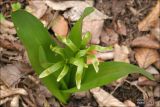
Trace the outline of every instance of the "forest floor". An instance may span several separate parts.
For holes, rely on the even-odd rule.
[[[0,106],[5,107],[96,107],[100,106],[111,107],[120,107],[120,105],[128,107],[160,107],[160,0],[71,0],[73,1],[65,0],[0,0],[0,10],[5,18],[5,22],[0,22]],[[83,9],[89,5],[94,7],[99,12],[94,14],[94,17],[89,17],[83,24],[83,32],[90,31],[92,35],[91,44],[95,44],[103,46],[114,46],[114,51],[103,53],[97,53],[97,57],[102,61],[119,61],[133,64],[145,69],[145,70],[153,75],[155,79],[154,82],[139,74],[130,74],[126,77],[124,77],[114,82],[101,87],[97,89],[93,89],[85,92],[79,92],[72,95],[67,105],[61,104],[48,90],[41,82],[37,75],[35,73],[31,66],[25,49],[17,36],[15,29],[11,20],[11,14],[12,10],[11,5],[17,2],[21,3],[21,8],[31,12],[35,16],[47,27],[51,35],[55,37],[55,34],[63,35],[67,35],[75,21],[78,19],[81,14]]]

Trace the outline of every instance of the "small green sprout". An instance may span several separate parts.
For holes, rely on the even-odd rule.
[[[21,4],[18,2],[11,4],[12,10],[12,11],[16,11],[20,9],[21,9]]]
[[[96,73],[97,72],[98,74],[99,68],[99,62],[95,55],[95,54],[90,53],[93,51],[97,51],[101,52],[109,50],[112,50],[112,47],[102,47],[98,45],[92,45],[88,46],[89,42],[91,38],[91,34],[88,32],[83,36],[80,48],[78,48],[69,38],[61,37],[63,36],[58,36],[58,39],[72,50],[72,54],[74,54],[74,56],[68,58],[65,54],[65,48],[63,48],[59,46],[54,46],[50,45],[50,49],[56,54],[58,54],[62,56],[63,57],[63,61],[52,65],[53,66],[49,67],[41,73],[39,77],[42,78],[46,77],[47,76],[56,71],[57,71],[64,66],[63,70],[62,71],[59,75],[57,79],[58,82],[67,74],[69,66],[74,65],[77,67],[76,75],[75,76],[77,89],[80,89],[81,85],[82,75],[84,70],[88,67],[87,60],[88,59],[92,60],[91,65],[92,63]]]

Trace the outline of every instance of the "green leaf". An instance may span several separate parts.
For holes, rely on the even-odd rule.
[[[12,11],[16,11],[20,9],[21,9],[21,4],[19,2],[11,4],[12,10]]]
[[[4,15],[1,13],[0,14],[0,22],[4,21],[5,19]]]
[[[58,70],[62,67],[64,63],[61,61],[62,62],[58,62],[54,64],[42,72],[39,76],[39,78],[43,78],[51,74],[52,73],[53,73]]]
[[[97,45],[91,45],[88,50],[90,51],[95,50],[101,52],[109,51],[113,50],[112,46],[104,47]]]
[[[92,12],[94,11],[93,7],[87,7],[84,11],[84,13],[83,13],[81,18],[76,22],[71,30],[71,32],[69,34],[69,39],[79,48],[80,48],[82,39],[82,23],[84,18]]]
[[[61,58],[60,56],[56,56],[50,49],[49,47],[52,42],[53,42],[46,28],[44,28],[43,24],[35,17],[29,13],[23,10],[18,10],[12,13],[12,20],[14,24],[18,35],[21,41],[25,47],[27,51],[31,64],[33,68],[36,72],[38,74],[45,70],[42,66],[41,62],[39,60],[41,54],[39,54],[39,47],[43,47],[43,54],[46,54],[48,62],[54,63],[61,60]],[[51,75],[47,77],[42,79],[42,81],[47,88],[51,91],[54,96],[64,103],[66,103],[67,100],[69,96],[67,95],[69,94],[62,94],[59,89],[60,85],[53,76],[54,75]]]
[[[64,58],[65,56],[63,50],[64,49],[57,46],[54,46],[54,48],[51,44],[50,46],[50,49],[54,52],[60,55]]]
[[[75,87],[72,88],[68,90],[65,90],[62,92],[67,93],[71,93],[79,91],[85,91],[90,89],[93,88],[104,85],[108,84],[118,79],[131,73],[140,73],[147,77],[148,77],[148,78],[153,80],[153,76],[149,73],[142,69],[138,67],[127,63],[119,62],[104,62],[99,65],[99,71],[98,73],[94,72],[93,73],[94,69],[92,66],[87,67],[89,68],[87,70],[86,68],[85,74],[82,81],[80,90],[76,90],[78,89]]]
[[[92,60],[92,63],[94,68],[97,74],[99,70],[99,62],[95,55],[88,55],[88,58]]]
[[[83,37],[81,44],[81,47],[82,49],[86,47],[89,42],[91,38],[91,33],[89,32],[87,32]]]
[[[65,65],[62,71],[59,75],[57,79],[58,82],[67,74],[69,69],[68,65]]]

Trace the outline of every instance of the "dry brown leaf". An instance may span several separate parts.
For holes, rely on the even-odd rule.
[[[139,47],[148,48],[159,49],[160,47],[160,43],[157,41],[152,39],[147,36],[142,36],[144,37],[138,37],[132,41],[131,45],[133,46],[131,47]]]
[[[101,34],[104,22],[104,20],[92,20],[90,21],[84,21],[83,24],[82,31],[84,34],[89,31],[90,33],[91,31],[92,36],[91,43],[94,44],[99,44],[100,42],[100,34]]]
[[[53,20],[52,25],[52,29],[55,33],[56,35],[65,36],[66,37],[68,33],[68,22],[63,18],[65,17],[58,15],[60,16],[58,16]]]
[[[116,25],[115,26],[115,30],[118,34],[126,36],[127,34],[127,30],[125,25],[123,21],[119,20],[118,20]]]
[[[143,76],[141,76],[138,78],[137,85],[142,86],[154,86],[158,85],[158,83],[154,81],[152,81],[145,77]]]
[[[129,63],[130,62],[128,58],[129,51],[128,47],[124,46],[120,46],[117,44],[115,44],[114,47],[114,61],[126,62]]]
[[[113,96],[107,92],[102,89],[98,87],[90,90],[93,95],[98,103],[100,107],[128,107],[126,105],[121,102]]]
[[[27,11],[30,12],[39,19],[44,15],[47,9],[47,7],[44,2],[43,0],[31,0],[33,1],[29,1],[29,4],[26,8]]]
[[[160,43],[160,18],[157,22],[156,26],[152,29],[151,30],[151,34],[155,36]]]
[[[101,37],[101,42],[105,44],[106,45],[113,45],[117,43],[118,43],[118,35],[114,30],[107,28],[103,31],[102,30]]]
[[[158,70],[152,66],[150,66],[146,69],[147,73],[148,71],[149,73],[154,75],[159,74]]]
[[[5,84],[6,85],[9,87],[15,85],[21,77],[21,73],[17,67],[13,65],[8,65],[6,66],[1,68],[0,71],[0,78]]]
[[[149,30],[156,25],[158,19],[160,14],[160,0],[157,0],[157,3],[155,7],[153,7],[152,11],[149,13],[147,17],[140,22],[139,21],[138,27],[139,31],[148,31]]]
[[[160,57],[154,64],[156,68],[160,70]]]
[[[114,58],[114,52],[108,52],[100,53],[100,52],[96,54],[96,56],[99,60],[103,61],[108,60],[110,60]]]
[[[25,96],[29,94],[26,92],[27,91],[21,88],[10,88],[12,89],[8,89],[0,90],[0,96],[1,94],[0,99],[3,98],[15,95],[24,95]]]
[[[14,96],[10,104],[10,107],[19,107],[19,101],[20,97],[21,96],[18,95]]]
[[[137,61],[139,66],[143,68],[146,68],[158,60],[159,56],[158,52],[156,51],[158,50],[146,48],[137,48],[136,50],[135,57]]]
[[[154,90],[154,94],[153,92],[154,96],[155,97],[160,97],[160,86],[156,86]]]

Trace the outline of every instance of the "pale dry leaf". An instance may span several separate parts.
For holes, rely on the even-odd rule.
[[[160,107],[160,99],[159,101],[155,101],[155,107]]]
[[[159,21],[158,19],[155,27],[151,29],[151,34],[155,36],[160,43],[160,18]]]
[[[26,10],[31,13],[39,19],[44,15],[47,10],[47,6],[45,4],[43,0],[31,0],[33,1],[29,1],[29,5],[27,7],[26,5]]]
[[[10,107],[19,107],[19,103],[20,97],[21,96],[18,95],[14,96],[10,104]]]
[[[7,97],[5,98],[0,100],[0,106],[13,99],[9,97]]]
[[[137,85],[142,86],[154,86],[158,85],[158,83],[154,81],[152,81],[145,77],[143,76],[141,76],[138,78]]]
[[[150,38],[151,37],[145,36],[141,36],[143,37],[138,37],[132,41],[131,46],[134,47],[138,47],[147,48],[160,49],[160,43],[159,42],[155,40]]]
[[[54,10],[59,10],[63,11],[69,9],[71,10],[69,10],[64,13],[64,17],[71,20],[72,21],[77,21],[80,17],[86,7],[90,7],[94,4],[93,3],[89,3],[84,1],[70,1],[56,2],[49,0],[45,0],[45,2],[48,6]],[[107,16],[96,9],[94,9],[96,10],[84,19],[89,21],[92,20],[101,20],[106,19],[109,17]],[[89,1],[92,2],[94,1]]]
[[[134,103],[130,100],[126,100],[125,102],[124,100],[124,104],[128,107],[136,107],[136,104]]]
[[[154,94],[153,92],[154,96],[155,97],[160,97],[160,86],[156,86],[154,89]]]
[[[149,73],[154,75],[159,74],[158,70],[152,66],[150,66],[146,69],[147,73],[148,71]]]
[[[0,69],[0,78],[5,84],[6,85],[9,87],[15,85],[16,85],[16,84],[21,77],[21,73],[17,67],[13,65],[7,65],[1,68]]]
[[[116,25],[115,26],[115,30],[118,34],[126,36],[127,34],[127,30],[125,25],[123,21],[119,20],[118,20]]]
[[[102,30],[101,37],[101,42],[106,45],[113,45],[117,43],[118,43],[118,34],[113,30],[109,28],[106,28],[103,32]]]
[[[96,55],[96,56],[99,60],[103,61],[108,60],[110,60],[114,58],[114,52],[110,51],[112,52],[102,52],[104,53],[98,52]]]
[[[139,31],[147,31],[151,29],[153,26],[154,28],[156,24],[160,14],[160,0],[157,0],[157,2],[156,6],[152,8],[152,11],[148,14],[149,15],[145,18],[140,22],[139,21],[138,27]]]
[[[160,57],[154,64],[155,67],[160,70]]]
[[[2,25],[2,27],[0,24],[0,33],[3,33],[1,34],[6,33],[10,35],[16,34],[16,32],[15,28],[9,28]]]
[[[3,98],[15,95],[24,95],[25,96],[29,94],[26,92],[27,91],[22,88],[9,88],[11,89],[0,90],[0,96],[1,94],[0,98]]]
[[[117,61],[129,63],[130,62],[128,58],[129,52],[129,50],[127,46],[120,46],[117,44],[115,44],[114,47],[114,61]]]
[[[98,87],[96,88],[90,90],[90,91],[93,95],[98,103],[100,107],[118,107],[116,106],[121,107],[128,107],[126,105],[121,102],[113,96],[104,90]]]
[[[63,16],[60,15],[56,17],[53,21],[52,23],[51,21],[52,25],[51,26],[53,27],[51,27],[53,31],[54,31],[56,35],[58,35],[66,37],[68,33],[68,22],[65,20]]]
[[[14,26],[13,22],[10,21],[5,19],[6,20],[0,21],[0,27],[2,23],[2,27],[3,26],[7,28],[13,28]]]
[[[158,60],[159,56],[159,52],[158,54],[157,50],[153,49],[145,48],[137,48],[136,51],[135,55],[136,61],[137,61],[139,66],[142,68],[146,68]]]
[[[82,30],[83,34],[84,34],[89,31],[90,32],[92,36],[91,41],[92,44],[99,44],[100,42],[100,34],[101,34],[104,22],[104,20],[95,20],[93,21],[84,21],[83,24]]]

